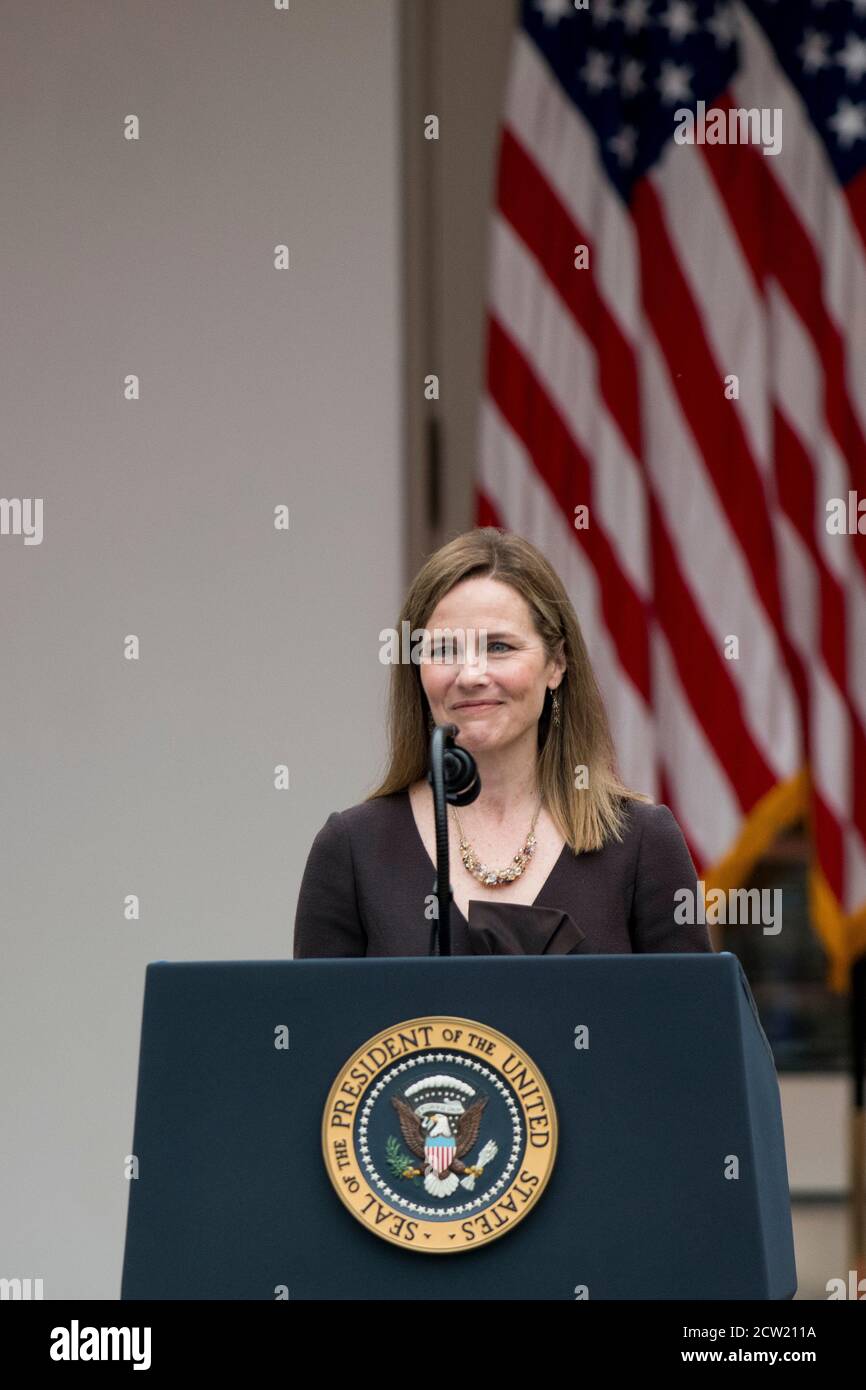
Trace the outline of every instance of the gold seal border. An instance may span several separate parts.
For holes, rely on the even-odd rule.
[[[408,1251],[424,1254],[448,1255],[483,1247],[511,1232],[536,1205],[546,1187],[554,1166],[558,1147],[558,1118],[552,1094],[543,1074],[526,1050],[505,1034],[481,1021],[450,1015],[425,1015],[401,1021],[383,1029],[360,1045],[340,1069],[329,1090],[322,1117],[321,1140],[327,1174],[337,1196],[356,1220],[375,1236]],[[329,1119],[340,1088],[347,1079],[351,1068],[376,1044],[398,1032],[419,1025],[438,1027],[459,1026],[472,1029],[494,1040],[521,1058],[533,1075],[543,1095],[550,1120],[550,1146],[545,1150],[546,1166],[538,1175],[539,1185],[521,1210],[507,1221],[502,1229],[462,1244],[436,1247],[409,1241],[376,1226],[353,1202],[352,1196],[341,1187],[342,1176],[333,1165],[328,1139],[331,1132]],[[360,1182],[381,1205],[386,1206],[385,1200],[375,1193],[365,1177],[355,1151],[355,1122],[358,1107],[354,1106],[351,1128],[345,1131],[350,1151],[349,1157]],[[462,1234],[461,1227],[469,1217],[450,1222],[428,1222],[428,1218],[415,1218],[389,1207],[395,1219],[415,1222],[419,1228],[429,1226],[440,1234],[454,1227]],[[529,1119],[522,1097],[501,1069],[498,1073],[510,1088],[524,1118],[527,1140],[530,1132]],[[488,1215],[520,1182],[519,1173],[500,1198],[478,1215]],[[364,1083],[365,1092],[397,1058],[390,1058]],[[429,1049],[448,1050],[449,1043],[432,1043],[416,1049],[419,1053]],[[473,1055],[469,1049],[451,1043],[453,1050]],[[478,1053],[478,1060],[492,1064],[492,1060]],[[522,1168],[528,1167],[529,1144]]]

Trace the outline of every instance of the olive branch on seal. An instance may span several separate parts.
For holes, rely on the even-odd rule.
[[[404,1180],[404,1173],[415,1165],[413,1160],[400,1145],[399,1141],[393,1134],[387,1138],[385,1147],[387,1163],[394,1177]],[[415,1177],[412,1181],[415,1186],[420,1186],[420,1177]]]

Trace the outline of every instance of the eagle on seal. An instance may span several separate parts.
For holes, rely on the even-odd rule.
[[[405,1179],[423,1175],[425,1189],[433,1196],[450,1196],[460,1183],[469,1189],[474,1188],[474,1179],[483,1173],[484,1167],[464,1164],[462,1160],[476,1142],[487,1097],[482,1097],[471,1104],[457,1117],[455,1130],[448,1115],[434,1112],[421,1117],[403,1097],[398,1095],[390,1098],[398,1114],[403,1139],[410,1151],[423,1162],[424,1167],[407,1167],[402,1175]],[[490,1142],[479,1156],[479,1161],[488,1161],[496,1153],[496,1145]]]

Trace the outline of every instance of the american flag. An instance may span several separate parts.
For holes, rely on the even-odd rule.
[[[830,987],[844,989],[852,959],[866,947],[866,535],[828,527],[827,502],[839,498],[852,521],[866,482],[866,0],[587,0],[524,0],[513,42],[491,225],[485,392],[481,407],[477,523],[503,526],[532,539],[554,564],[573,599],[606,701],[624,780],[672,806],[706,886],[738,887],[780,829],[803,814],[810,828],[809,911],[828,953]],[[781,149],[770,153],[766,142],[678,143],[682,111],[754,111],[780,123]]]

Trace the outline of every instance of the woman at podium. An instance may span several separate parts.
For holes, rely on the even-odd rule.
[[[670,809],[620,782],[607,716],[572,602],[555,570],[532,544],[515,534],[486,526],[457,537],[428,558],[409,588],[396,631],[413,639],[410,653],[402,641],[391,669],[388,766],[381,783],[359,804],[330,814],[312,843],[300,888],[294,930],[293,957],[424,956],[435,950],[435,833],[432,789],[427,779],[430,732],[436,723],[458,726],[457,742],[474,756],[482,789],[476,800],[461,809],[448,806],[452,954],[548,954],[713,951],[702,914],[696,870],[682,833]]]

